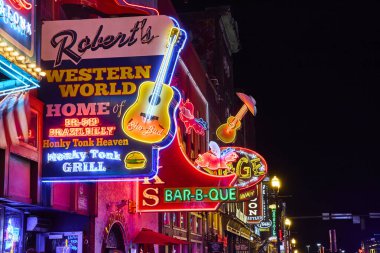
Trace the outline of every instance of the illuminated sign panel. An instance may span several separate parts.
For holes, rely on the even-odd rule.
[[[197,134],[204,136],[207,129],[207,122],[205,121],[201,118],[195,118],[194,113],[194,105],[187,99],[184,103],[184,100],[182,99],[179,106],[179,118],[184,125],[186,130],[185,133],[187,134],[191,134],[192,130]]]
[[[220,147],[214,142],[210,142],[210,151],[198,156],[195,162],[200,170],[204,171],[210,174],[217,175],[236,174],[238,178],[234,186],[239,189],[239,194],[238,199],[241,201],[245,201],[253,198],[256,190],[256,185],[264,179],[268,170],[266,160],[259,154],[252,150],[240,147]]]
[[[247,223],[256,224],[260,223],[263,218],[262,196],[262,195],[262,185],[261,183],[257,185],[253,191],[253,195],[250,200],[246,201],[245,204],[245,213],[247,217]]]
[[[39,94],[45,105],[43,139],[43,181],[73,181],[77,180],[90,181],[132,180],[145,177],[153,177],[157,172],[158,149],[165,144],[158,142],[153,145],[127,135],[123,128],[129,123],[123,119],[127,109],[138,100],[138,94],[142,83],[150,83],[165,74],[162,65],[169,66],[171,62],[165,58],[173,29],[173,21],[167,16],[139,17],[54,21],[44,22],[42,29],[42,62],[46,71],[46,77]],[[171,104],[179,103],[179,92],[167,85],[173,94]],[[171,122],[167,127],[170,133],[176,129]],[[149,129],[143,129],[142,134],[149,137]],[[176,108],[173,106],[168,109],[171,116]],[[178,52],[178,48],[173,46],[173,51]],[[157,113],[158,118],[162,115]]]
[[[34,54],[35,26],[35,7],[34,9],[35,1],[33,0],[0,0],[0,35],[27,55],[27,56],[32,57]]]
[[[241,121],[245,114],[249,111],[254,115],[256,115],[257,111],[256,106],[255,107],[256,102],[252,96],[249,96],[243,93],[237,93],[237,96],[242,100],[243,104],[243,105],[235,116],[230,116],[227,120],[227,122],[219,126],[216,131],[216,134],[219,140],[225,143],[231,143],[235,141],[236,137],[236,133],[241,127]]]
[[[262,183],[262,195],[263,205],[262,203],[263,211],[263,219],[258,225],[260,231],[269,231],[269,230],[272,225],[272,220],[270,219],[269,212],[270,211],[269,206],[268,200],[269,198],[269,188],[268,184],[269,180],[267,177]]]
[[[193,187],[187,188],[164,188],[164,201],[168,203],[173,202],[197,201],[210,202],[219,201],[217,202],[224,201],[237,201],[237,189],[235,188],[206,187],[199,188]]]
[[[236,201],[238,197],[238,190],[233,185],[237,178],[236,174],[224,175],[211,175],[198,169],[186,156],[182,151],[178,133],[172,144],[165,149],[160,151],[159,170],[158,176],[151,180],[146,180],[143,182],[138,182],[137,199],[137,210],[140,212],[160,212],[181,210],[182,211],[198,211],[216,210],[219,206],[221,202],[230,201]]]

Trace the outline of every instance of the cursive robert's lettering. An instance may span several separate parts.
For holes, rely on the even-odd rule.
[[[129,30],[129,34],[119,32],[115,35],[102,35],[103,25],[99,25],[97,32],[93,38],[86,36],[80,40],[76,47],[77,51],[82,54],[77,54],[74,49],[77,41],[77,33],[73,30],[65,30],[58,33],[53,36],[50,42],[54,48],[58,47],[58,51],[55,60],[54,67],[61,65],[63,55],[68,56],[76,65],[80,62],[84,53],[88,50],[95,51],[100,48],[107,49],[111,48],[116,45],[120,48],[126,46],[133,46],[139,39],[141,44],[148,44],[160,35],[153,35],[152,32],[151,26],[146,27],[147,18],[142,20],[136,22],[133,27]],[[138,39],[138,31],[140,31],[140,36]]]

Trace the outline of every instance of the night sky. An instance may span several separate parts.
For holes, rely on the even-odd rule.
[[[328,248],[328,230],[335,228],[337,233],[338,247],[349,252],[358,251],[361,239],[369,239],[376,232],[380,234],[380,219],[368,219],[368,212],[380,212],[379,169],[378,160],[380,156],[378,147],[380,126],[379,122],[380,44],[380,1],[292,1],[270,0],[240,1],[201,1],[189,0],[187,5],[180,1],[175,1],[179,10],[185,10],[185,6],[200,10],[206,5],[231,4],[233,17],[237,20],[242,48],[234,57],[234,69],[236,90],[252,95],[257,101],[258,112],[254,122],[256,129],[256,150],[266,159],[271,175],[276,175],[282,180],[283,186],[280,193],[287,204],[288,215],[294,218],[291,233],[299,241],[298,250],[306,253],[306,244],[311,244],[310,253],[316,250],[315,243],[320,242]],[[320,218],[303,219],[307,216],[320,216],[322,212],[339,213],[352,213],[363,217],[365,224],[353,224],[352,220],[324,221]]]

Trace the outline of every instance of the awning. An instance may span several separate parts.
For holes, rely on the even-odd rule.
[[[11,145],[18,145],[20,137],[27,142],[28,138],[28,122],[29,106],[30,108],[28,94],[19,92],[20,93],[15,93],[9,94],[3,98],[0,98],[0,148],[5,148]]]
[[[142,228],[142,229],[133,240],[133,243],[140,244],[156,244],[160,245],[179,244],[190,244],[186,241],[182,240],[171,237],[154,231],[146,228]]]
[[[25,91],[39,87],[39,80],[19,67],[14,63],[10,62],[7,58],[0,54],[0,96],[8,95],[12,93]]]
[[[229,220],[227,224],[227,231],[228,231],[235,234],[240,236],[240,229],[242,226],[237,222],[233,220]]]
[[[246,239],[250,240],[251,236],[251,231],[245,227],[241,227],[240,230],[240,236]]]

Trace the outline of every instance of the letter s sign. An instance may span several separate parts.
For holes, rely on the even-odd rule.
[[[142,204],[144,206],[155,206],[159,203],[159,199],[157,195],[158,195],[158,188],[148,188],[143,191],[143,196],[144,198]],[[153,191],[153,193],[149,193],[148,191]],[[154,203],[150,203],[146,202],[149,200],[149,202],[153,202]]]

